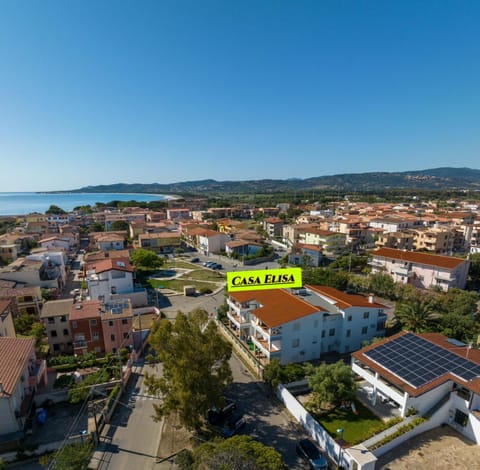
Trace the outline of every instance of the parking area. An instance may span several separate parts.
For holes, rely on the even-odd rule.
[[[383,470],[413,470],[425,468],[434,468],[439,470],[454,469],[478,469],[480,465],[480,446],[476,445],[448,426],[443,426],[424,433],[411,439],[379,458],[376,468]]]

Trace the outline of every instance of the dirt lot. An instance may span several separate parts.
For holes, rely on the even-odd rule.
[[[449,469],[476,469],[480,468],[480,447],[465,438],[448,426],[444,426],[422,434],[406,442],[387,454],[380,457],[375,468],[385,470],[401,470],[434,469],[438,470]]]

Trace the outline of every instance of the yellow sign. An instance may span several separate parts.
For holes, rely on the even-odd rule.
[[[256,290],[274,289],[283,288],[297,288],[302,287],[302,275],[301,268],[289,268],[287,269],[276,269],[258,270],[234,272],[227,272],[227,287],[229,292],[236,292]]]

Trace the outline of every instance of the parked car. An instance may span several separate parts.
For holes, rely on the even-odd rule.
[[[204,266],[208,268],[213,268],[211,267],[217,263],[214,262],[208,262],[204,263]]]
[[[242,413],[234,413],[231,417],[226,420],[225,424],[220,432],[221,436],[225,438],[231,437],[237,433],[246,423],[246,419],[244,418]]]
[[[212,425],[219,425],[234,414],[236,408],[236,404],[233,400],[226,399],[226,404],[220,411],[213,406],[207,413],[207,421]]]
[[[327,461],[325,457],[320,450],[310,439],[305,439],[298,442],[296,446],[296,450],[297,454],[308,462],[312,470],[328,470],[328,465]]]
[[[192,263],[197,263],[201,260],[197,257],[195,257],[190,260]]]
[[[215,263],[211,266],[211,269],[218,270],[223,269],[223,266],[221,264]]]

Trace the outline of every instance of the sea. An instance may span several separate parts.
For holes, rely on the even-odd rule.
[[[171,196],[134,193],[47,193],[25,192],[15,192],[5,193],[0,192],[0,216],[11,215],[23,215],[35,212],[44,213],[51,205],[55,205],[68,212],[79,206],[88,205],[94,205],[98,202],[103,203],[107,203],[114,200],[123,201],[135,200],[141,202],[146,202],[171,199]]]

